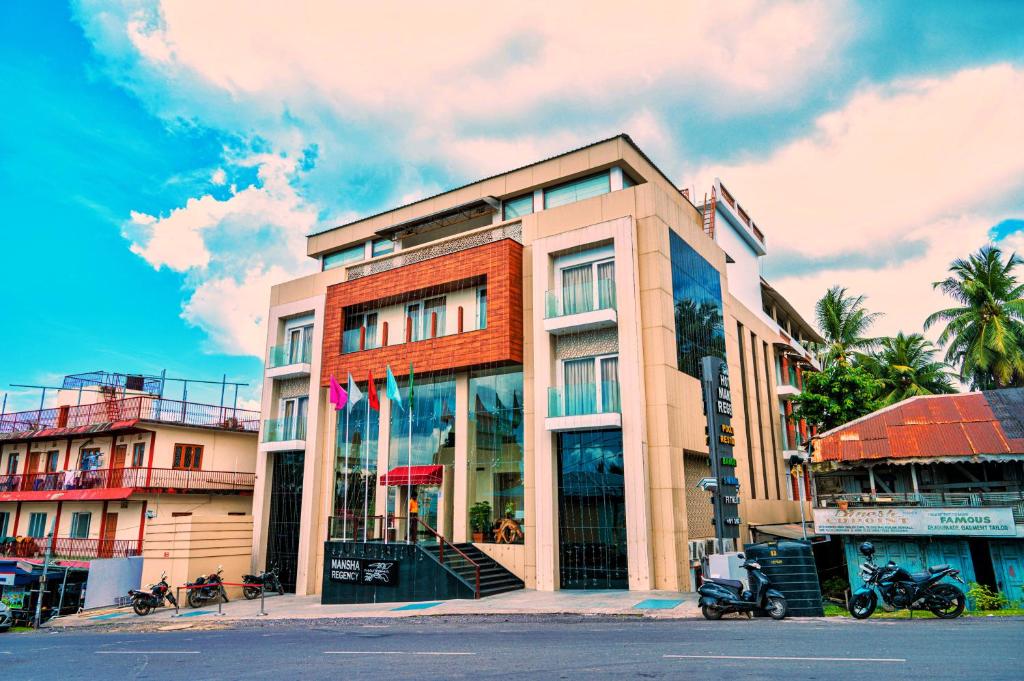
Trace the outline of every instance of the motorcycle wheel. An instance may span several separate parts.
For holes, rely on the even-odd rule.
[[[703,605],[701,607],[701,611],[704,617],[709,620],[720,620],[723,614],[722,610],[713,606]]]
[[[944,619],[953,619],[959,617],[963,612],[965,608],[966,602],[964,594],[954,586],[947,584],[939,584],[930,591],[933,598],[940,598],[948,601],[945,606],[936,605],[928,608],[936,617]]]
[[[259,595],[260,591],[257,587],[243,587],[243,595],[246,600],[252,600],[256,599]]]
[[[132,601],[132,606],[135,613],[140,616],[145,616],[149,614],[152,610],[152,606],[139,599],[137,599]]]
[[[785,618],[787,610],[787,603],[785,599],[780,597],[769,597],[768,600],[766,610],[771,618],[775,620],[781,620]]]
[[[868,593],[856,594],[850,602],[849,611],[852,616],[857,619],[868,619],[873,613],[877,604],[876,600],[872,594]]]
[[[189,606],[193,608],[197,608],[201,606],[203,602],[198,589],[191,589],[188,594],[187,599]]]

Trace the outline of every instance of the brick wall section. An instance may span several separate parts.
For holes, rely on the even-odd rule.
[[[523,282],[522,245],[510,239],[500,241],[332,286],[327,289],[320,384],[326,386],[332,373],[342,384],[349,371],[359,381],[365,380],[368,370],[381,380],[389,363],[396,376],[407,375],[410,360],[417,374],[470,368],[498,363],[523,363]],[[486,278],[488,295],[487,328],[449,336],[342,354],[341,346],[345,307],[408,296],[411,300],[421,292],[482,276]],[[406,337],[404,327],[389,329],[390,339]]]

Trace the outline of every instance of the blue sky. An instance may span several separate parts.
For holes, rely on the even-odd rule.
[[[702,195],[716,175],[728,184],[769,236],[766,275],[806,313],[825,287],[837,282],[869,296],[869,305],[885,313],[877,332],[918,331],[924,317],[943,302],[930,289],[950,259],[992,240],[1024,251],[1024,135],[1019,121],[1024,99],[1024,3],[888,3],[654,3],[624,18],[620,6],[520,3],[497,23],[492,9],[473,3],[417,6],[384,2],[354,9],[337,3],[76,2],[69,5],[12,1],[0,6],[0,73],[5,105],[0,111],[0,194],[5,210],[6,327],[0,392],[11,383],[51,383],[64,373],[101,369],[249,380],[243,398],[257,400],[268,286],[314,268],[303,255],[305,233],[620,132],[628,132],[671,177]],[[12,389],[13,408],[32,408],[37,398]]]

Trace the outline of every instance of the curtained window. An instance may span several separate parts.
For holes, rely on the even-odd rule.
[[[590,311],[593,307],[593,290],[592,286],[593,278],[593,267],[589,264],[565,268],[562,272],[562,313],[567,315]]]

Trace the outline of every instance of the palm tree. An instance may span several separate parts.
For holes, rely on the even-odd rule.
[[[824,367],[834,362],[845,365],[849,363],[854,355],[870,350],[877,341],[864,335],[881,313],[869,313],[864,306],[865,296],[847,296],[847,289],[839,286],[832,286],[817,303],[815,308],[817,324],[826,342],[818,347],[818,357]]]
[[[956,392],[946,364],[935,359],[938,350],[922,335],[917,333],[906,335],[901,332],[894,337],[879,338],[877,351],[860,359],[859,364],[880,381],[879,401],[883,407],[914,396],[950,393]]]
[[[1014,274],[1014,269],[1024,261],[1013,253],[1004,262],[1001,249],[989,244],[965,259],[959,258],[953,261],[949,269],[951,276],[932,285],[955,300],[959,306],[938,311],[926,318],[925,329],[944,321],[945,327],[938,339],[939,344],[947,346],[945,358],[949,364],[960,367],[960,378],[974,389],[987,389],[1024,384],[1024,287]]]

